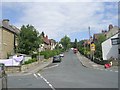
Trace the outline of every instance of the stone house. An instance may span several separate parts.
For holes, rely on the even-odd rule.
[[[9,54],[10,55],[12,55],[16,52],[15,51],[17,45],[17,41],[16,39],[17,37],[18,32],[19,34],[19,29],[14,26],[9,24],[9,20],[7,19],[6,19],[2,20],[2,22],[0,24],[0,59],[7,58]]]
[[[101,33],[97,33],[93,35],[93,42],[97,42],[100,35],[105,35],[106,37],[107,31],[108,30],[102,30],[102,32]]]

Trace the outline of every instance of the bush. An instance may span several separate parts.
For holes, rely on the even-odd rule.
[[[61,49],[57,49],[55,50],[48,50],[40,52],[40,55],[44,55],[44,58],[47,59],[56,55],[58,55],[62,52],[64,51]]]
[[[29,60],[24,62],[24,64],[29,64],[37,61],[37,59],[33,58],[34,59],[29,59]]]

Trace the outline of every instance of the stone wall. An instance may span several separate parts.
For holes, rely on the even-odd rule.
[[[6,73],[13,72],[13,73],[16,72],[20,72],[21,70],[21,66],[6,66],[5,69]]]
[[[28,69],[34,66],[35,66],[41,62],[35,62],[33,63],[19,66],[6,66],[5,69],[6,72],[9,73],[14,72],[12,73],[17,72],[23,72]]]
[[[21,67],[21,71],[24,71],[32,67],[37,65],[38,64],[40,63],[38,62],[34,62],[34,63],[23,65]]]
[[[2,54],[1,52],[1,58],[7,58],[7,54],[13,54],[14,52],[14,34],[11,32],[2,28],[1,32],[2,30],[2,42],[1,40],[2,44],[1,42],[2,45],[1,48],[2,46],[1,50]]]

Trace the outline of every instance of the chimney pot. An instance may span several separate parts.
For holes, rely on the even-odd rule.
[[[9,24],[9,19],[3,19],[3,23],[7,24],[8,26]]]

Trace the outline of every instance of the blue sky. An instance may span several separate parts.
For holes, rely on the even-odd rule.
[[[89,37],[88,32],[88,28],[90,25],[91,29],[91,35],[93,35],[95,33],[100,33],[102,29],[103,30],[107,30],[108,29],[108,25],[111,24],[118,26],[118,3],[116,2],[73,2],[13,2],[9,2],[5,1],[7,2],[2,2],[2,19],[6,19],[6,18],[10,20],[10,23],[20,28],[23,24],[25,25],[30,24],[34,26],[40,33],[43,31],[50,37],[48,38],[52,38],[58,41],[59,41],[63,36],[68,35],[71,39],[73,42],[76,37],[79,40],[86,39]]]

